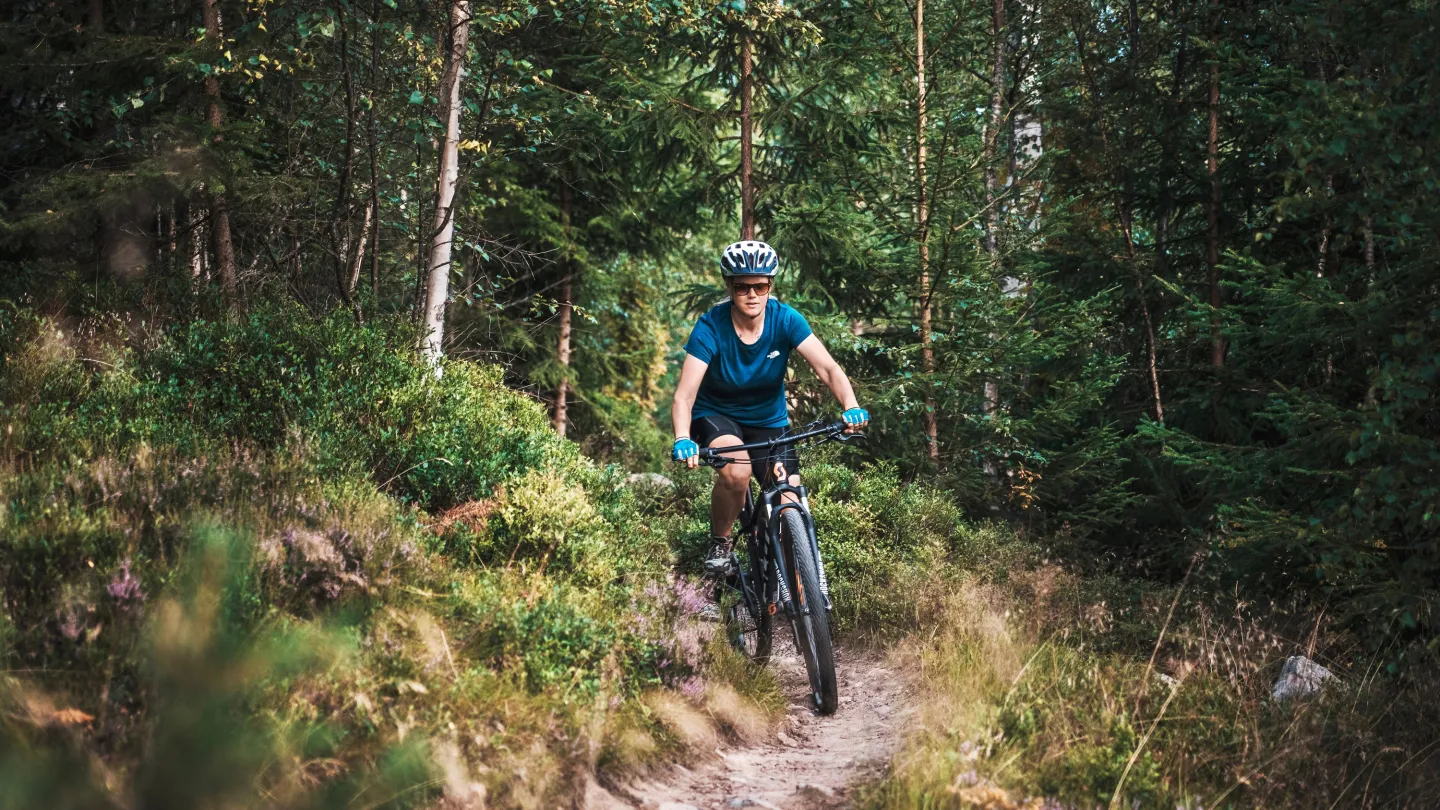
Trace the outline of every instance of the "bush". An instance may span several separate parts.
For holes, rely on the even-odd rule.
[[[929,601],[937,585],[961,571],[1003,571],[1006,560],[1021,559],[1032,551],[1012,535],[996,526],[968,523],[945,492],[931,487],[903,484],[895,465],[881,463],[854,469],[834,463],[807,464],[804,473],[835,608],[836,625],[840,630],[898,633],[932,619]]]
[[[554,435],[540,406],[503,387],[495,368],[451,361],[440,380],[414,356],[409,333],[397,324],[361,328],[344,316],[318,320],[287,308],[262,308],[240,322],[193,322],[129,350],[102,336],[103,353],[25,312],[0,322],[5,367],[0,379],[0,413],[7,421],[0,527],[0,656],[17,675],[11,694],[38,692],[90,719],[63,745],[157,776],[149,758],[181,744],[197,772],[239,756],[224,790],[243,794],[254,756],[304,791],[265,783],[270,804],[304,807],[320,783],[326,796],[346,795],[343,785],[380,780],[390,759],[417,762],[425,778],[444,772],[446,796],[489,792],[492,806],[547,805],[599,749],[644,751],[654,722],[638,700],[649,689],[695,683],[709,660],[689,618],[693,588],[672,584],[669,540],[684,518],[643,514],[620,469],[599,469]],[[198,658],[193,681],[157,676],[154,639],[176,603],[211,608],[204,620],[175,626],[174,643],[200,643],[199,636],[260,640],[325,636],[350,651],[322,665],[274,670],[259,655],[221,658],[245,673],[244,688],[204,702],[257,720],[243,732],[207,721],[164,738],[159,718],[188,711],[181,692],[223,677]],[[203,554],[202,527],[224,527],[230,564],[222,599],[188,601],[184,560]],[[59,796],[50,737],[22,729],[9,737],[38,776],[26,796]],[[407,794],[401,803],[437,797],[434,789]],[[485,762],[492,770],[472,776],[469,762]],[[226,733],[245,751],[226,749]],[[623,724],[602,721],[610,708]]]

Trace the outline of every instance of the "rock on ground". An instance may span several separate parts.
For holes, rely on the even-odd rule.
[[[1304,656],[1293,656],[1288,658],[1279,676],[1272,689],[1272,700],[1280,702],[1296,697],[1302,697],[1319,690],[1324,682],[1335,677],[1332,672],[1319,664]]]
[[[634,473],[627,476],[625,482],[629,487],[660,489],[669,489],[674,487],[673,481],[666,476],[656,473],[642,472],[644,473]]]

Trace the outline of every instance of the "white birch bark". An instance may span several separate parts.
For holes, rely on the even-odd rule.
[[[446,124],[445,140],[441,152],[434,223],[434,234],[430,244],[424,314],[424,340],[421,354],[433,364],[437,378],[442,372],[440,361],[443,356],[443,340],[454,234],[453,206],[458,184],[458,146],[460,139],[461,81],[467,50],[471,17],[469,0],[452,0],[450,16],[450,43],[441,80],[442,111]]]

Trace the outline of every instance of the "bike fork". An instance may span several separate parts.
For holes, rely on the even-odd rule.
[[[771,536],[771,552],[778,580],[779,600],[780,604],[784,609],[787,616],[792,617],[796,615],[795,605],[788,587],[788,582],[790,574],[778,536]]]

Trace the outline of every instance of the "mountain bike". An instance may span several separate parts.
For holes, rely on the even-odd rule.
[[[788,483],[789,470],[760,492],[757,500],[754,486],[747,493],[740,519],[745,561],[739,557],[740,542],[732,552],[733,575],[717,585],[716,600],[724,607],[723,620],[731,645],[757,664],[768,663],[773,641],[773,619],[778,612],[790,621],[795,644],[804,659],[811,689],[812,708],[819,714],[833,714],[839,702],[829,618],[831,606],[827,581],[805,487]],[[864,433],[846,433],[846,423],[813,422],[797,433],[783,435],[769,441],[719,448],[700,449],[700,462],[717,469],[730,463],[747,461],[727,457],[724,453],[766,451],[749,463],[766,463],[778,448],[809,445],[864,437]]]

